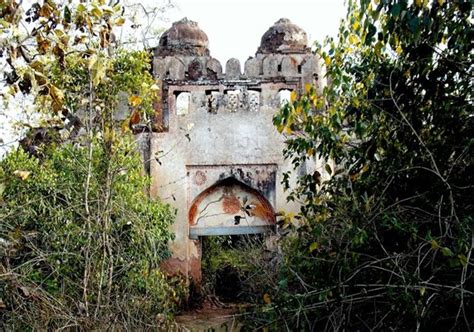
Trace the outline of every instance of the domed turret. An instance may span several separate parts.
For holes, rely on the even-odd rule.
[[[161,37],[159,44],[156,50],[156,54],[160,56],[171,56],[175,55],[194,56],[209,56],[208,44],[209,44],[207,35],[201,30],[196,22],[184,18],[181,20],[173,23],[171,28],[164,32]]]
[[[269,29],[262,37],[260,46],[257,53],[269,54],[272,53],[305,53],[309,52],[307,35],[305,31],[293,23],[288,19],[282,18],[269,28]]]

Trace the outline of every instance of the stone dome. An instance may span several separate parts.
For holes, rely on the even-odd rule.
[[[184,18],[179,21],[173,23],[171,28],[165,31],[160,38],[159,44],[156,50],[156,54],[160,56],[171,56],[175,55],[194,56],[209,56],[208,42],[208,38],[205,32],[201,30],[196,22]]]
[[[310,51],[307,46],[308,42],[307,35],[305,31],[296,25],[292,23],[289,19],[281,18],[265,32],[261,39],[261,43],[257,53],[269,54],[270,53],[306,53]]]

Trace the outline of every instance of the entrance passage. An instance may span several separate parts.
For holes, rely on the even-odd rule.
[[[264,234],[253,234],[249,235],[240,235],[209,237],[201,237],[202,255],[202,287],[203,295],[212,296],[224,303],[240,303],[248,301],[258,292],[253,287],[253,282],[256,277],[251,275],[259,270],[259,275],[264,275],[260,265],[263,258],[265,249],[264,244]]]
[[[237,180],[233,177],[229,177],[216,183],[198,195],[192,204],[189,210],[189,237],[196,240],[199,236],[256,234],[268,232],[274,229],[275,225],[275,214],[273,208],[266,198],[258,191]]]

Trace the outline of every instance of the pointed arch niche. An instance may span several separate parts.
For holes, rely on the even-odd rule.
[[[188,215],[189,227],[189,238],[196,239],[200,236],[227,235],[253,234],[268,232],[274,230],[275,224],[275,215],[273,207],[265,197],[258,191],[232,177],[229,177],[219,181],[199,194],[194,200],[190,206]]]

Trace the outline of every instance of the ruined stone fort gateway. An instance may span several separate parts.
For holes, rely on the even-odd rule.
[[[152,179],[150,193],[152,197],[157,197],[177,208],[177,219],[173,227],[176,237],[171,245],[172,257],[163,266],[170,272],[184,274],[199,283],[201,276],[201,250],[199,236],[245,234],[268,232],[275,228],[275,210],[298,211],[298,205],[287,203],[281,182],[284,173],[292,169],[291,164],[283,159],[284,137],[278,133],[272,123],[272,118],[292,90],[301,91],[306,83],[314,84],[321,91],[323,77],[318,59],[309,49],[306,33],[287,19],[280,19],[264,33],[255,56],[248,59],[242,69],[238,59],[227,60],[224,71],[220,62],[210,56],[207,36],[194,21],[184,19],[175,23],[162,35],[159,45],[154,51],[153,72],[160,85],[161,98],[156,107],[156,117],[153,133],[140,135],[139,141],[145,151],[146,168]],[[292,176],[293,183],[298,173],[303,174],[320,165],[314,164],[302,164]]]

